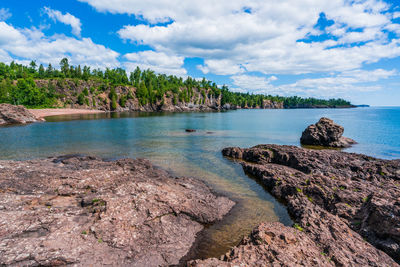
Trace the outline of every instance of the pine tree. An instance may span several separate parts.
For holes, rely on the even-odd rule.
[[[40,64],[38,72],[38,77],[40,78],[44,78],[45,76],[45,70],[42,64]]]

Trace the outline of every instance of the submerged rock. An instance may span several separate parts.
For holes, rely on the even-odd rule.
[[[27,110],[24,106],[17,106],[9,104],[0,104],[0,125],[15,124],[23,124],[36,122],[40,121],[44,121],[42,119],[38,118],[33,114]]]
[[[300,140],[301,144],[306,145],[321,146],[328,147],[343,148],[348,147],[357,142],[351,139],[346,137],[342,137],[344,131],[343,127],[339,125],[334,123],[331,119],[323,117],[315,124],[308,126],[303,132]]]
[[[394,260],[400,263],[400,160],[381,160],[363,155],[330,150],[317,150],[305,149],[292,146],[259,145],[249,149],[229,148],[223,149],[223,155],[239,160],[246,173],[258,179],[273,195],[287,204],[289,213],[296,223],[293,227],[286,227],[277,223],[263,224],[256,228],[251,235],[219,260],[215,259],[191,262],[193,266],[291,266],[299,265],[314,266],[399,266]]]
[[[188,252],[195,240],[196,234],[203,229],[203,224],[221,219],[235,204],[227,198],[214,195],[204,183],[194,179],[171,177],[167,172],[153,167],[149,161],[138,159],[124,159],[109,163],[92,157],[67,156],[53,159],[26,161],[0,161],[0,265],[36,266],[40,265],[47,266],[61,265],[88,266],[110,265],[115,266],[165,266],[178,264],[180,259]]]
[[[194,129],[185,129],[185,131],[191,133],[192,132],[196,132],[196,130]]]

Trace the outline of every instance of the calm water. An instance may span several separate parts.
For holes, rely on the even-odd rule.
[[[355,109],[266,110],[243,110],[218,113],[192,113],[154,114],[138,113],[82,115],[50,117],[47,123],[40,123],[22,126],[0,128],[0,159],[28,159],[75,153],[93,155],[113,159],[125,157],[142,157],[150,159],[153,163],[181,176],[197,177],[207,182],[216,191],[229,197],[238,203],[229,215],[224,220],[206,228],[194,253],[199,257],[219,256],[235,245],[258,224],[263,221],[280,221],[287,225],[292,223],[285,208],[272,197],[255,181],[245,175],[240,166],[229,161],[221,156],[221,149],[228,146],[248,147],[263,143],[298,145],[301,134],[308,124],[315,123],[322,115],[331,118],[345,127],[345,136],[355,139],[360,143],[345,151],[357,152],[388,159],[400,158],[400,108],[359,108]],[[198,129],[196,133],[185,133],[186,128]]]

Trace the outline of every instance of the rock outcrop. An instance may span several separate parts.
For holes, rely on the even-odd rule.
[[[23,266],[52,266],[59,265],[90,266],[110,265],[115,266],[165,266],[178,264],[180,259],[188,252],[195,240],[196,234],[203,229],[203,225],[221,219],[235,204],[227,198],[214,195],[205,184],[195,179],[171,177],[168,173],[152,166],[149,161],[138,159],[126,159],[110,162],[90,157],[69,156],[65,157],[28,161],[0,161],[0,265]]]
[[[39,121],[42,121],[42,119],[38,118],[33,114],[27,110],[24,106],[17,106],[9,104],[0,104],[0,125],[17,124],[22,124],[31,123]]]
[[[294,228],[290,228],[286,227],[280,223],[262,223],[252,231],[249,237],[243,239],[239,246],[235,247],[220,260],[213,258],[205,260],[196,260],[189,263],[188,266],[207,267],[213,266],[218,267],[251,266],[257,266],[261,267],[268,266],[335,266],[331,260],[325,255],[312,239],[302,232]]]
[[[342,136],[344,131],[343,127],[339,125],[334,123],[331,119],[325,118],[323,117],[315,124],[308,126],[303,132],[300,140],[301,144],[305,145],[320,146],[338,148],[343,148],[348,147],[357,142],[349,138]]]
[[[284,107],[283,102],[277,102],[269,100],[263,100],[262,107],[260,108],[267,109],[283,109]]]
[[[310,266],[399,266],[395,261],[400,262],[400,160],[381,160],[363,155],[330,150],[317,150],[305,149],[292,146],[259,145],[249,149],[229,148],[223,149],[223,155],[239,160],[246,173],[258,179],[273,195],[287,204],[288,210],[296,224],[292,227],[285,227],[279,224],[261,224],[245,241],[219,260],[215,259],[191,262],[192,266],[263,266],[274,266],[278,265],[291,266],[303,265]]]

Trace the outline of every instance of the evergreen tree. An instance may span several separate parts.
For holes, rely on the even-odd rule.
[[[69,63],[67,58],[63,58],[60,62],[61,72],[66,76],[64,77],[69,77]]]
[[[38,77],[41,78],[45,78],[45,70],[42,64],[40,64],[38,72]]]

